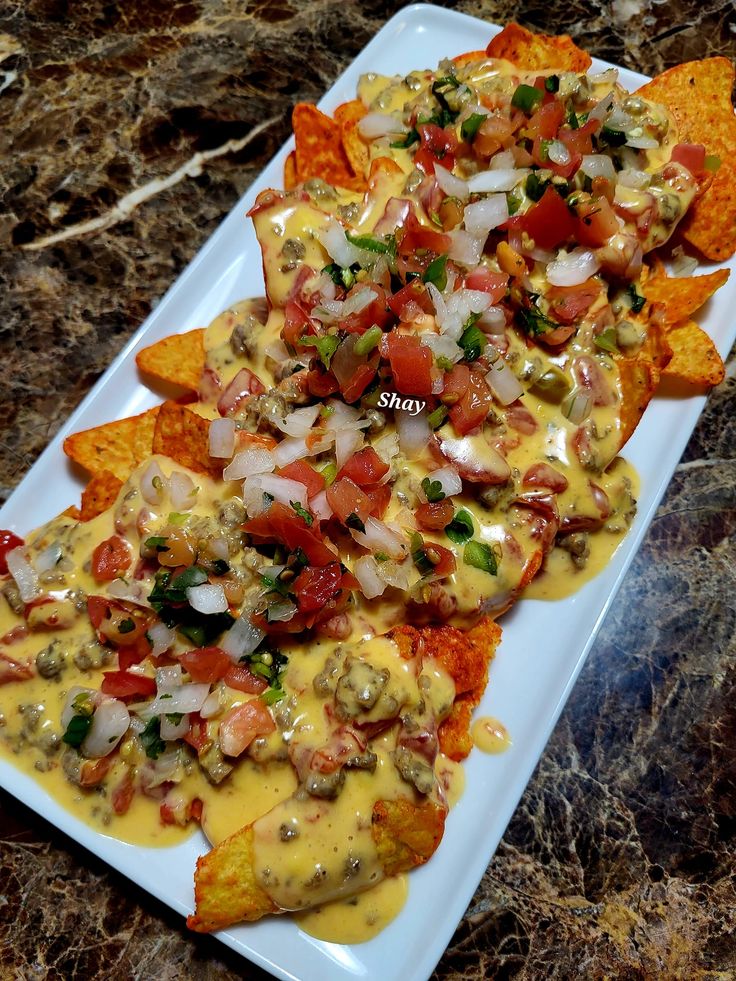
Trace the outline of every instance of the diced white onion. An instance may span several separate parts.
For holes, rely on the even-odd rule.
[[[33,563],[35,568],[38,573],[43,573],[49,571],[55,567],[61,559],[62,553],[61,545],[57,542],[53,542],[38,555]]]
[[[410,568],[408,563],[400,563],[393,560],[388,560],[378,564],[378,575],[385,581],[387,585],[404,590],[408,588]]]
[[[279,468],[284,467],[297,460],[303,459],[318,452],[316,446],[308,447],[305,438],[287,437],[280,442],[272,451],[274,462]]]
[[[563,166],[569,163],[571,158],[568,150],[564,143],[557,139],[550,141],[548,148],[548,155],[550,160],[557,165]]]
[[[317,237],[333,260],[342,267],[347,267],[360,260],[362,252],[347,240],[344,229],[336,219],[330,219],[325,227],[318,232]]]
[[[175,713],[162,713],[160,723],[160,736],[163,741],[172,741],[181,738],[188,733],[190,726],[190,716],[186,713],[181,713],[181,719],[177,722],[172,721],[168,716]]]
[[[673,260],[671,271],[672,277],[687,277],[693,275],[698,265],[697,259],[684,253],[681,245],[672,250]]]
[[[180,663],[173,665],[167,665],[156,670],[156,684],[159,693],[166,691],[170,691],[181,686],[183,673]]]
[[[288,506],[292,502],[298,503],[305,508],[308,501],[307,487],[299,481],[271,474],[259,474],[247,478],[244,484],[244,501],[249,512],[248,501],[257,496],[261,496],[265,493],[271,495],[275,500]]]
[[[84,693],[89,696],[90,704],[94,706],[103,697],[99,691],[89,688],[81,686],[73,686],[68,690],[60,718],[61,728],[66,730],[73,717],[77,712],[74,706],[74,702],[79,695]]]
[[[368,599],[373,599],[379,596],[385,591],[387,583],[380,576],[378,572],[378,567],[379,563],[371,555],[363,555],[354,563],[353,572],[359,583],[364,596]]]
[[[435,307],[436,321],[442,333],[447,335],[456,340],[460,338],[463,328],[471,313],[481,313],[491,306],[491,296],[484,291],[460,289],[444,297],[434,284],[429,283],[426,288]]]
[[[587,154],[582,157],[580,169],[584,174],[591,178],[600,177],[616,181],[616,171],[612,159],[608,156],[604,154]]]
[[[623,186],[635,189],[645,189],[650,185],[651,179],[651,175],[643,171],[633,168],[625,168],[618,173],[617,178],[618,183]]]
[[[24,547],[20,546],[7,553],[6,558],[8,569],[16,584],[23,602],[27,603],[33,600],[38,594],[40,590],[38,576],[26,557]]]
[[[285,344],[283,340],[281,338],[272,342],[265,347],[264,352],[265,356],[278,364],[287,360],[290,356]],[[336,288],[334,283],[328,275],[324,274],[320,279],[319,284],[320,291],[323,297],[327,295],[326,291],[330,289],[329,298],[334,298]]]
[[[173,746],[168,749],[155,760],[149,760],[142,769],[141,776],[141,781],[145,790],[150,791],[173,779],[180,765],[180,755],[178,747]]]
[[[437,334],[430,332],[426,332],[420,335],[420,343],[431,350],[435,358],[444,357],[451,361],[456,362],[460,361],[464,355],[463,351],[454,340],[446,335]]]
[[[655,149],[659,147],[659,142],[652,137],[642,135],[638,137],[631,137],[627,139],[626,146],[636,149]]]
[[[391,432],[380,437],[373,445],[374,449],[383,462],[390,465],[392,461],[399,453],[399,438],[397,432]],[[390,477],[390,470],[386,476]]]
[[[243,450],[236,454],[232,461],[223,471],[223,480],[239,480],[257,474],[270,473],[275,469],[276,463],[273,452],[265,448],[251,447]]]
[[[208,615],[226,612],[228,605],[223,586],[219,584],[206,583],[187,588],[186,593],[190,606],[198,612]]]
[[[214,557],[226,561],[229,559],[229,549],[227,541],[224,535],[209,539],[208,546],[209,550]]]
[[[482,312],[476,323],[478,327],[486,333],[495,334],[503,334],[506,323],[506,316],[504,311],[501,307],[492,305],[486,310]]]
[[[438,481],[441,485],[445,497],[450,497],[462,492],[463,487],[461,478],[458,471],[455,467],[449,465],[433,471],[428,474],[430,481]]]
[[[351,294],[344,302],[343,307],[342,316],[347,317],[352,314],[360,312],[369,306],[373,301],[377,299],[377,295],[375,291],[369,287],[365,287]]]
[[[438,184],[442,191],[446,194],[466,201],[469,195],[469,190],[467,182],[455,176],[447,169],[436,163],[435,166],[435,176]]]
[[[503,359],[499,358],[486,375],[486,380],[495,398],[503,405],[509,405],[521,396],[524,391],[520,383],[507,364]]]
[[[287,622],[293,618],[297,611],[297,607],[291,600],[285,600],[271,604],[268,608],[268,618],[270,622]]]
[[[148,465],[141,478],[141,492],[144,499],[148,504],[155,505],[161,504],[165,493],[166,485],[166,479],[157,462],[154,460]]]
[[[360,135],[367,140],[373,140],[383,136],[394,134],[401,134],[407,131],[405,125],[394,116],[376,112],[369,112],[359,120],[357,128]]]
[[[395,409],[394,413],[401,451],[406,458],[410,460],[418,457],[428,444],[431,434],[425,409],[414,416],[404,409]]]
[[[563,413],[573,424],[578,425],[584,421],[590,414],[592,406],[592,398],[585,392],[578,392],[564,402],[562,408]]]
[[[515,168],[513,169],[502,169],[482,171],[470,177],[467,183],[470,191],[479,193],[509,191],[513,189],[529,172],[527,168]]]
[[[252,624],[246,612],[244,612],[231,628],[220,638],[219,647],[235,662],[244,656],[253,652],[266,635],[264,631]]]
[[[614,129],[626,131],[636,126],[636,120],[619,105],[615,105],[609,116],[607,121],[607,125]]]
[[[109,755],[115,748],[127,731],[130,723],[130,714],[125,704],[118,699],[111,698],[103,700],[93,714],[91,725],[81,744],[80,748],[83,755],[89,758],[99,759]]]
[[[187,683],[173,689],[160,692],[154,700],[137,710],[139,715],[150,718],[154,715],[164,713],[168,714],[179,713],[198,712],[208,695],[210,687],[208,683]]]
[[[595,255],[591,250],[583,248],[576,248],[567,255],[552,262],[547,266],[546,273],[548,282],[555,286],[568,287],[579,285],[584,282],[597,272],[600,267],[600,263]]]
[[[490,231],[509,219],[507,197],[503,194],[494,194],[489,197],[467,205],[464,211],[464,222],[467,232],[472,236],[481,236],[486,237]]]
[[[335,446],[336,462],[338,469],[342,467],[352,455],[363,447],[364,438],[361,432],[353,429],[344,429],[337,432],[335,440]]]
[[[206,698],[200,710],[200,716],[205,719],[211,718],[219,713],[222,707],[220,696],[221,690],[218,686]]]
[[[615,84],[618,80],[618,69],[614,68],[609,68],[597,73],[588,73],[587,75],[588,81],[592,84],[603,84],[601,83]]]
[[[146,607],[150,608],[147,597],[150,588],[145,588],[141,582],[134,580],[126,580],[122,578],[117,578],[110,582],[107,588],[108,594],[116,598],[121,599]]]
[[[299,438],[305,437],[312,427],[318,416],[321,408],[319,404],[293,410],[284,419],[276,418],[276,423],[283,432],[290,436]]]
[[[495,153],[490,162],[490,170],[511,170],[515,168],[515,160],[513,152],[510,150],[507,150]]]
[[[217,459],[231,459],[235,446],[235,421],[228,418],[214,419],[210,424],[208,436],[209,442],[209,455]],[[284,357],[289,357],[287,352]]]
[[[310,499],[310,509],[317,519],[322,521],[327,520],[332,516],[333,511],[328,501],[326,491],[323,490]]]
[[[173,471],[169,479],[169,487],[172,505],[177,512],[182,512],[190,510],[196,502],[198,490],[189,475],[180,471]]]
[[[152,646],[151,655],[156,657],[162,654],[171,648],[175,641],[175,631],[161,622],[157,622],[147,630],[147,636]]]
[[[349,530],[355,541],[372,552],[382,551],[394,559],[402,559],[409,549],[404,538],[383,522],[369,516],[365,522],[365,533],[353,528]]]
[[[614,91],[610,90],[594,107],[590,112],[588,118],[601,121],[605,120],[614,107]]]

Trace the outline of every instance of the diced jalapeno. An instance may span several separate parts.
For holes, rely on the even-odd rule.
[[[515,107],[527,113],[533,112],[541,101],[543,97],[543,92],[538,88],[522,83],[516,89],[512,97],[511,103]]]
[[[536,395],[550,403],[559,404],[571,390],[571,384],[568,378],[558,367],[551,365],[533,384],[529,389]]]

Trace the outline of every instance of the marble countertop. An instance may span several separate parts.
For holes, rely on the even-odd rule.
[[[0,356],[6,367],[0,397],[0,494],[6,497],[54,433],[289,133],[289,109],[298,100],[316,100],[384,22],[405,4],[386,0],[129,0],[119,4],[90,0],[9,0],[0,7]],[[515,978],[720,979],[736,976],[736,423],[733,411],[736,363],[731,359],[726,381],[715,390],[521,803],[435,975],[447,979]],[[0,793],[0,976],[16,978],[258,978],[264,975],[211,938],[187,934],[183,921],[4,793]],[[514,18],[534,29],[569,32],[593,53],[647,73],[706,54],[736,55],[736,19],[732,3],[652,0],[520,5],[509,0],[464,0],[443,5],[501,23]],[[127,193],[143,187],[138,206],[125,207]],[[208,150],[198,169],[185,165]]]

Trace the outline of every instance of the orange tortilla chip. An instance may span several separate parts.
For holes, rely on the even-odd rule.
[[[653,362],[646,357],[623,358],[618,362],[621,403],[619,416],[621,437],[619,449],[626,443],[635,430],[659,383],[660,371]]]
[[[81,520],[81,511],[76,505],[72,505],[62,511],[60,515],[71,518],[75,520]]]
[[[298,185],[299,181],[297,173],[296,160],[296,155],[295,151],[291,151],[286,158],[284,166],[284,190],[291,191]]]
[[[205,330],[201,328],[184,333],[168,336],[136,353],[136,364],[141,372],[163,382],[174,384],[193,392],[197,392],[205,364],[204,339]]]
[[[123,483],[116,475],[107,470],[103,470],[93,476],[84,489],[82,493],[79,517],[81,521],[88,521],[107,510],[116,500]]]
[[[298,103],[292,112],[292,123],[296,145],[296,170],[300,183],[309,179],[319,178],[329,184],[353,190],[364,191],[366,184],[365,180],[354,175],[342,143],[342,139],[339,125],[319,110],[316,106],[306,103]]]
[[[648,310],[651,311],[651,304],[661,304],[664,309],[662,324],[668,328],[688,318],[710,298],[729,278],[729,269],[721,269],[709,274],[692,277],[669,277],[663,265],[659,262],[648,275],[643,288],[644,295],[650,304]]]
[[[672,327],[668,333],[668,339],[673,350],[673,357],[663,373],[663,378],[684,382],[694,385],[708,387],[719,384],[725,378],[725,365],[711,338],[693,320],[687,320]]]
[[[457,67],[461,67],[467,64],[484,61],[488,56],[487,52],[483,50],[474,50],[455,56],[452,60]]]
[[[567,35],[551,36],[533,33],[520,25],[512,22],[493,38],[486,49],[488,57],[506,59],[521,69],[528,71],[558,69],[576,72],[585,72],[592,63],[588,54],[576,46],[571,37]]]
[[[698,248],[703,255],[714,260],[722,260],[734,254],[736,245],[736,125],[731,98],[735,74],[734,65],[726,57],[715,57],[678,65],[664,72],[638,90],[638,94],[651,101],[665,106],[676,120],[679,141],[704,144],[708,153],[720,157],[720,166],[706,190],[693,204],[679,227],[684,238]]]
[[[153,436],[153,452],[165,455],[196,472],[220,476],[222,472],[223,462],[211,458],[209,454],[209,428],[210,422],[186,406],[172,401],[167,401],[160,407]]]
[[[361,101],[357,99],[338,106],[334,114],[334,118],[340,129],[342,145],[354,175],[359,178],[364,178],[370,166],[370,157],[367,145],[361,137],[357,128],[360,121],[367,112]]]
[[[237,922],[257,920],[278,910],[256,880],[254,865],[253,826],[246,826],[222,842],[205,855],[198,859],[195,875],[195,896],[196,912],[187,918],[187,926],[197,932],[208,932],[220,929]]]
[[[96,474],[106,470],[112,473],[120,480],[125,481],[133,469],[152,454],[154,428],[159,410],[158,406],[139,415],[105,424],[70,436],[64,442],[64,453],[91,474]]]
[[[439,846],[444,830],[446,809],[429,801],[416,804],[404,797],[397,800],[378,800],[373,807],[371,832],[382,868],[387,876],[397,875],[427,862]]]

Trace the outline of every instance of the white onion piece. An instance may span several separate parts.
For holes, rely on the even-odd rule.
[[[235,662],[244,656],[253,652],[266,635],[265,632],[251,623],[245,611],[231,628],[220,638],[219,647]]]
[[[490,162],[490,170],[511,170],[515,168],[515,160],[513,152],[510,149],[494,154]]]
[[[231,459],[235,448],[235,421],[228,418],[214,419],[210,424],[208,436],[209,442],[209,455],[217,459]],[[283,357],[288,357],[288,351]]]
[[[325,420],[325,428],[329,430],[337,431],[348,428],[358,429],[367,427],[370,423],[369,419],[362,418],[358,409],[343,402],[331,398],[326,405],[330,411]]]
[[[615,84],[618,80],[618,69],[614,68],[609,68],[597,73],[588,73],[587,76],[588,81],[592,84],[603,84],[601,83]]]
[[[430,332],[427,332],[420,335],[420,343],[431,350],[435,358],[444,357],[451,361],[456,362],[460,361],[464,355],[463,351],[454,340],[446,335],[435,334]],[[440,377],[441,382],[444,380]]]
[[[612,159],[604,154],[587,154],[582,157],[580,169],[584,174],[591,178],[600,177],[616,181],[616,171]]]
[[[464,222],[466,230],[470,235],[486,237],[490,231],[509,219],[509,215],[507,199],[504,194],[494,194],[489,197],[467,205],[464,211]]]
[[[229,549],[227,541],[222,535],[215,538],[209,539],[208,548],[213,557],[226,561],[229,559]]]
[[[571,158],[570,153],[565,144],[558,140],[554,139],[549,143],[548,150],[549,159],[554,163],[563,166],[569,163]]]
[[[206,583],[187,588],[186,593],[187,599],[191,607],[202,614],[208,615],[226,612],[228,608],[228,603],[222,584],[215,584]]]
[[[275,419],[276,423],[281,430],[288,435],[299,438],[305,437],[312,427],[318,416],[321,408],[319,404],[293,410],[284,419],[278,418]]]
[[[579,285],[583,283],[598,271],[600,264],[596,256],[591,250],[583,248],[576,248],[566,256],[558,258],[547,266],[546,273],[548,282],[555,286],[568,287]]]
[[[180,664],[163,666],[156,670],[156,681],[158,692],[167,691],[180,687],[182,683],[182,668]]]
[[[24,548],[20,546],[7,553],[6,558],[8,569],[16,584],[23,602],[27,603],[33,600],[38,594],[40,590],[38,576],[25,555]]]
[[[395,134],[402,134],[407,132],[407,128],[395,117],[391,115],[375,112],[370,112],[363,116],[360,120],[357,127],[361,136],[367,140],[373,140],[385,136]]]
[[[324,299],[320,306],[315,306],[309,315],[314,319],[318,320],[322,323],[333,323],[340,319],[343,309],[343,301],[339,301],[334,299]]]
[[[482,171],[468,179],[468,187],[471,192],[498,192],[512,190],[529,172],[527,168],[503,169]]]
[[[408,547],[404,538],[383,522],[369,516],[365,522],[365,533],[352,528],[350,530],[351,535],[356,542],[372,552],[382,551],[389,555],[389,557],[397,560],[403,558],[407,553]]]
[[[658,141],[652,137],[642,135],[638,137],[631,137],[627,139],[626,146],[636,149],[657,149],[660,145]]]
[[[445,497],[450,497],[462,492],[463,487],[461,478],[459,472],[455,467],[449,465],[433,471],[428,474],[430,481],[438,481],[441,485]],[[422,491],[421,496],[424,496]]]
[[[210,693],[204,702],[200,710],[200,716],[205,719],[211,718],[219,713],[222,709],[220,694],[222,690],[218,687]]]
[[[310,509],[317,519],[321,521],[329,520],[333,513],[332,509],[327,498],[326,491],[323,490],[310,499]]]
[[[578,425],[584,421],[590,414],[592,406],[592,398],[587,392],[578,392],[563,403],[562,412],[573,424]]]
[[[264,355],[277,363],[288,360],[290,356],[283,339],[279,339],[267,345],[264,350]],[[318,282],[320,292],[323,298],[334,299],[336,287],[333,281],[327,274],[323,274]]]
[[[442,333],[447,335],[456,340],[460,338],[463,328],[471,313],[481,313],[491,306],[491,298],[489,294],[483,291],[462,289],[454,292],[445,297],[439,291],[434,284],[428,283],[427,290],[435,307],[436,319]]]
[[[521,396],[524,391],[520,383],[507,364],[503,359],[499,358],[486,375],[486,380],[495,398],[503,405],[509,405]]]
[[[671,271],[672,277],[687,277],[693,275],[698,265],[697,261],[694,257],[686,255],[680,245],[673,250],[673,260]]]
[[[158,505],[162,503],[166,488],[166,479],[157,462],[154,460],[148,465],[141,478],[141,492],[144,499],[148,504],[154,505]]]
[[[33,564],[38,573],[43,573],[49,571],[55,567],[61,559],[62,553],[61,545],[57,542],[54,542],[43,550],[36,558]]]
[[[343,303],[342,317],[347,317],[351,314],[360,312],[371,304],[377,298],[377,294],[369,287],[365,287],[350,295]]]
[[[352,455],[362,448],[364,442],[364,438],[361,432],[353,429],[345,429],[337,432],[335,439],[335,445],[336,463],[339,470],[345,464]]]
[[[317,452],[317,450],[308,448],[305,438],[287,437],[280,442],[272,451],[273,458],[276,465],[281,468],[297,460],[305,458]]]
[[[593,119],[601,121],[605,120],[614,107],[614,91],[612,90],[604,96],[589,113],[589,119]]]
[[[628,130],[636,126],[636,120],[619,105],[615,105],[607,121],[607,125],[617,130]]]
[[[168,749],[156,760],[149,760],[142,769],[141,780],[146,791],[152,790],[173,779],[180,764],[180,755],[178,747],[173,746]]]
[[[179,512],[189,511],[195,505],[197,497],[198,490],[188,474],[178,471],[173,471],[169,479],[169,486],[171,502],[175,510]]]
[[[286,622],[293,618],[297,611],[297,607],[291,600],[285,600],[271,604],[268,608],[268,616],[269,622]]]
[[[142,707],[138,712],[143,718],[163,713],[171,714],[180,712],[185,713],[199,711],[209,693],[209,683],[190,683],[181,685],[174,689],[160,692],[154,700]]]
[[[435,163],[435,175],[438,185],[445,194],[465,200],[469,197],[469,190],[467,182],[453,175],[450,171],[439,164]]]
[[[256,494],[270,494],[275,500],[288,506],[292,502],[299,503],[303,508],[307,506],[308,498],[307,489],[304,484],[298,481],[272,474],[261,474],[246,478],[244,485],[244,500],[249,499]]]
[[[181,719],[176,723],[167,716],[175,714],[173,713],[162,713],[160,723],[160,736],[163,741],[171,741],[182,738],[188,733],[190,726],[190,718],[188,713],[181,713]]]
[[[506,316],[504,311],[501,307],[492,305],[486,310],[482,312],[476,324],[480,329],[487,333],[494,334],[501,334],[504,332],[506,323]]]
[[[110,698],[103,701],[93,713],[91,725],[81,744],[80,748],[83,755],[89,758],[100,759],[110,754],[115,748],[127,731],[130,723],[130,714],[125,704],[118,699]]]
[[[635,189],[645,189],[650,185],[651,179],[651,175],[635,168],[625,168],[618,173],[617,178],[618,183],[623,186]]]
[[[373,445],[374,449],[383,462],[390,465],[392,461],[399,453],[399,438],[397,432],[393,432],[380,437]],[[386,477],[390,478],[390,470]]]
[[[144,588],[141,582],[133,580],[127,581],[123,578],[117,578],[110,582],[107,588],[108,594],[116,598],[126,600],[150,609],[150,605],[147,600],[147,595],[150,588]]]
[[[243,450],[236,454],[232,461],[223,471],[223,480],[239,480],[257,474],[270,473],[276,468],[276,461],[272,452],[268,449],[252,447]]]
[[[330,219],[324,228],[317,232],[317,237],[332,259],[342,267],[347,267],[359,261],[362,255],[361,250],[357,248],[347,240],[344,229],[336,219]]]
[[[409,460],[417,458],[428,445],[431,434],[427,418],[426,408],[413,417],[407,410],[397,408],[394,412],[400,447],[403,454]]]
[[[406,590],[409,586],[409,577],[410,569],[408,563],[399,563],[392,560],[388,560],[378,564],[378,575],[385,581],[388,586]]]
[[[372,556],[366,555],[360,557],[354,564],[353,569],[353,573],[359,582],[361,590],[367,599],[373,599],[381,595],[385,591],[387,583],[380,576],[378,572],[378,563]]]
[[[171,648],[175,641],[175,631],[161,622],[157,622],[147,630],[147,636],[152,646],[151,655],[156,657],[164,653]]]

